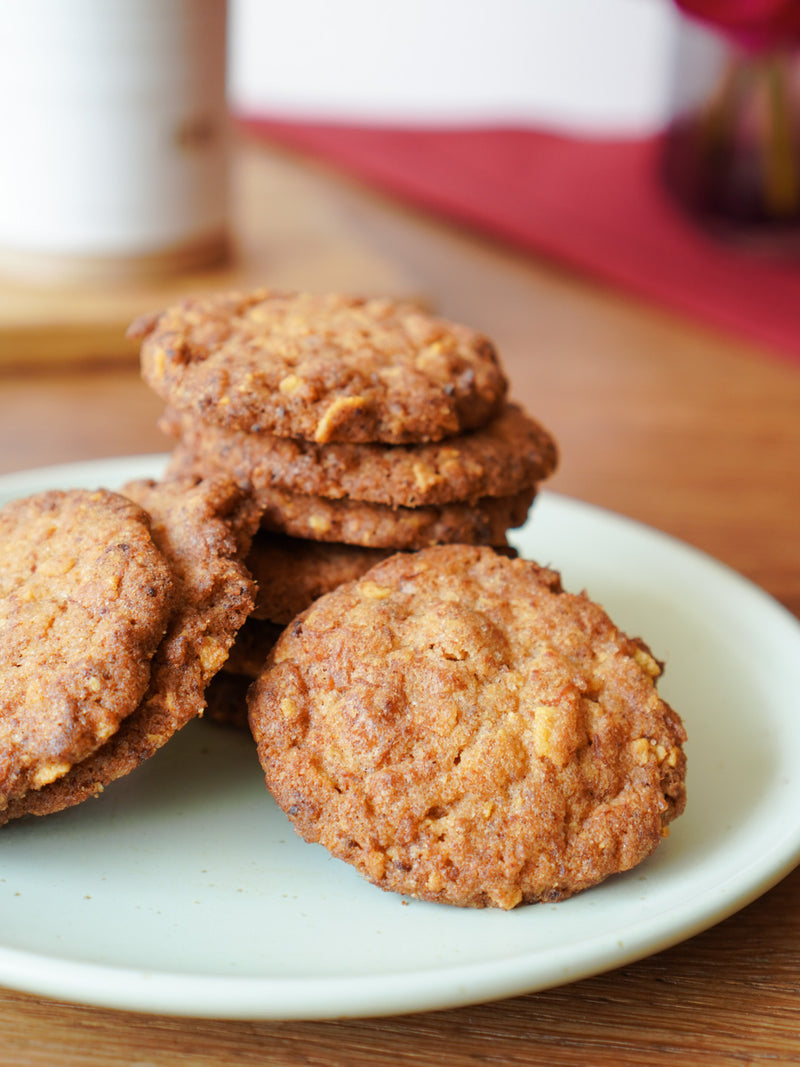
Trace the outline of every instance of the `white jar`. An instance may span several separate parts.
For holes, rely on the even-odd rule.
[[[110,278],[198,266],[222,257],[226,230],[226,189],[225,0],[2,0],[0,7],[0,271],[43,281]]]

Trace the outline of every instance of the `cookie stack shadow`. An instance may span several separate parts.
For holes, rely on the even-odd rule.
[[[507,533],[525,522],[540,485],[555,470],[558,449],[548,431],[507,396],[509,384],[494,346],[481,333],[428,315],[417,307],[388,301],[261,291],[186,303],[131,329],[142,341],[142,376],[167,403],[159,425],[174,443],[166,478],[231,476],[253,499],[261,522],[246,563],[259,586],[256,608],[239,633],[229,660],[208,691],[209,714],[222,721],[244,722],[244,695],[282,629],[314,600],[396,552],[454,543],[490,546],[510,554]],[[274,369],[265,373],[262,357],[265,349]]]

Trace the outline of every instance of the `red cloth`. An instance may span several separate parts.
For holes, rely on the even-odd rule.
[[[247,131],[319,157],[372,185],[454,221],[468,225],[534,253],[540,253],[800,361],[800,262],[772,260],[718,243],[688,221],[659,186],[656,171],[661,144],[660,136],[631,140],[593,140],[559,136],[525,129],[409,129],[306,123],[244,117],[240,122]]]

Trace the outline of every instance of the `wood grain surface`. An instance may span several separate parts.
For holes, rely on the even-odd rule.
[[[516,398],[553,430],[562,458],[551,488],[638,519],[695,545],[738,570],[800,616],[800,369],[786,361],[542,262],[417,214],[303,160],[246,141],[237,147],[237,257],[225,271],[117,292],[21,292],[19,285],[0,283],[0,473],[82,458],[160,451],[166,446],[155,425],[162,404],[142,385],[124,328],[128,319],[180,294],[229,281],[423,295],[438,311],[487,331],[499,346]],[[528,1064],[797,1064],[800,1060],[800,875],[798,869],[763,897],[714,928],[639,963],[561,988],[470,1008],[395,1018],[323,1022],[248,1023],[145,1016],[56,1003],[8,990],[0,991],[3,1024],[0,1063],[40,1067],[245,1064],[325,1065]]]

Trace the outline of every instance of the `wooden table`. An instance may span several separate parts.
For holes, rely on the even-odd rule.
[[[562,462],[551,488],[642,520],[701,548],[751,578],[796,614],[800,609],[800,371],[790,363],[541,262],[416,214],[297,158],[244,142],[236,149],[237,256],[231,265],[209,275],[75,293],[37,291],[0,283],[0,473],[75,459],[164,450],[155,422],[162,406],[138,379],[134,351],[122,336],[127,319],[182,292],[254,281],[285,285],[424,295],[444,314],[480,327],[497,340],[517,398],[548,425],[560,442]],[[404,1017],[353,1021],[249,1023],[155,1018],[52,1002],[1,990],[0,1064],[64,1065],[359,1064],[551,1064],[798,1063],[800,1054],[800,869],[759,900],[706,933],[636,964],[573,985],[482,1006]]]

